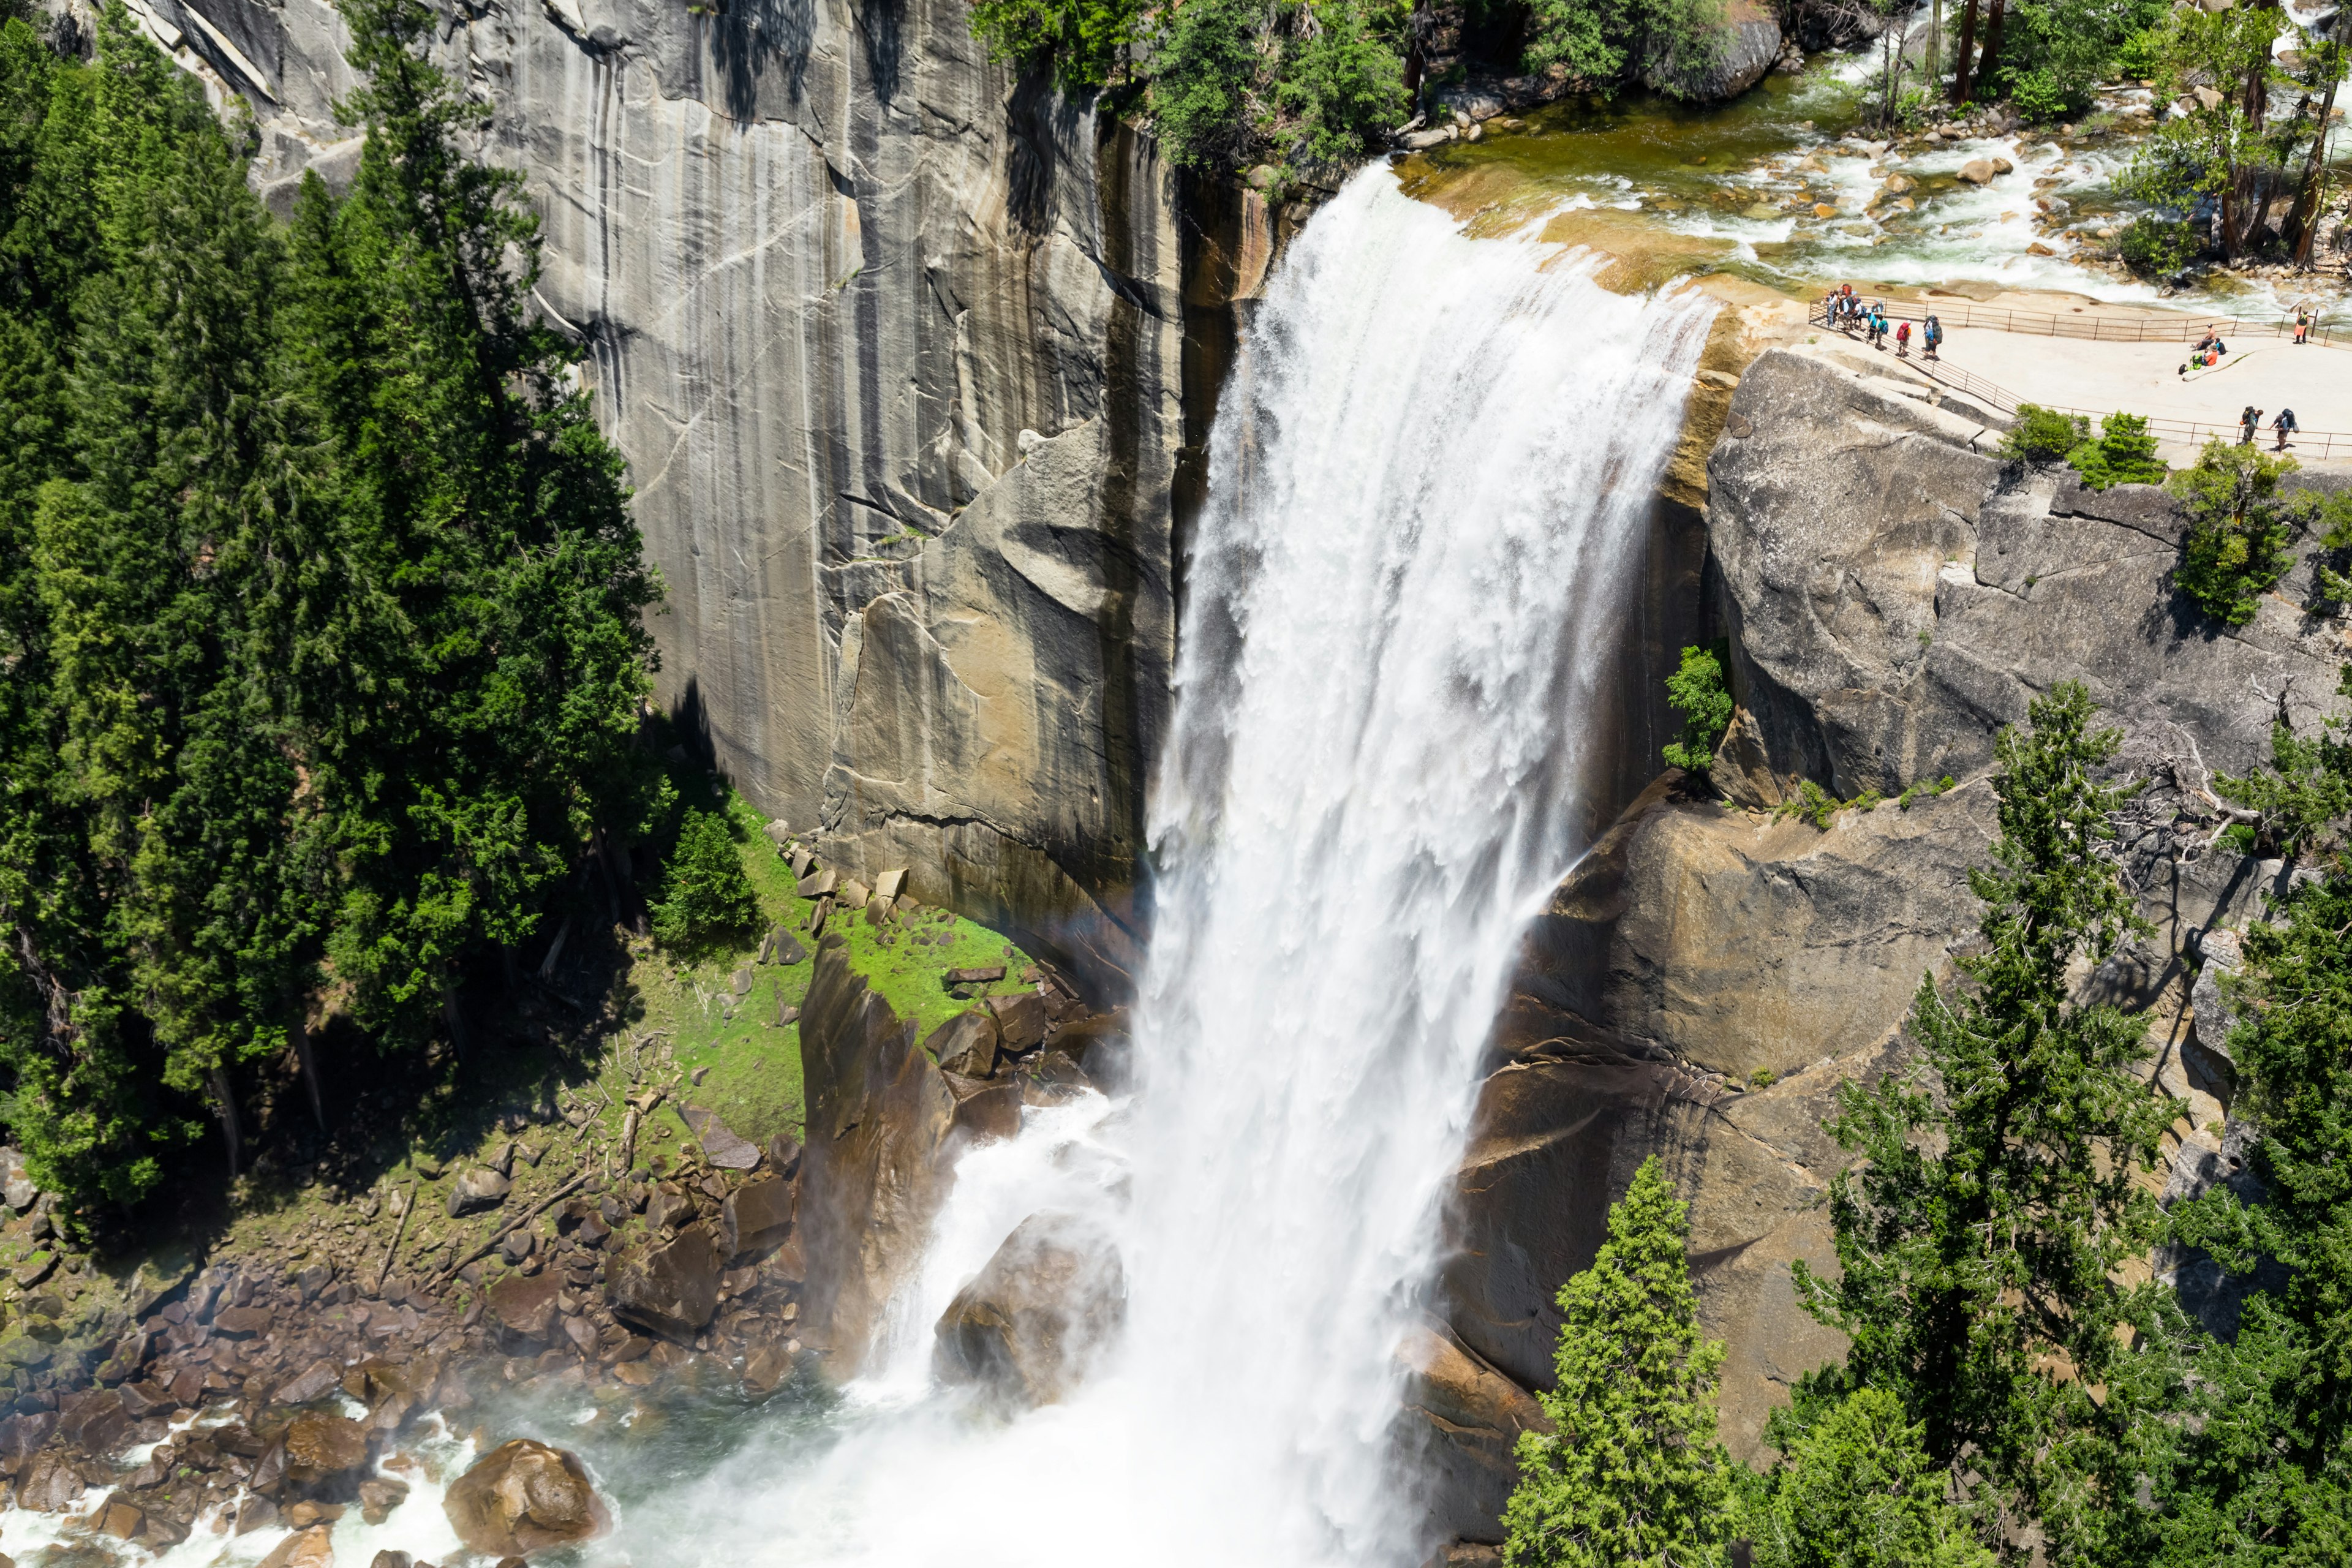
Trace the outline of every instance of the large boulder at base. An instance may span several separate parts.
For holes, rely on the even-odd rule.
[[[498,1206],[504,1202],[510,1189],[510,1180],[495,1170],[478,1167],[462,1172],[453,1184],[446,1204],[446,1214],[451,1217],[459,1217]]]
[[[1082,1382],[1094,1358],[1117,1332],[1125,1317],[1125,1279],[1118,1256],[1107,1233],[1076,1216],[1048,1212],[1029,1217],[1008,1237],[978,1276],[959,1292],[936,1323],[935,1373],[945,1382],[976,1384],[1006,1406],[1024,1407],[1055,1403]]]
[[[460,1540],[471,1550],[493,1558],[513,1557],[591,1538],[607,1528],[610,1516],[579,1460],[572,1454],[525,1438],[508,1442],[478,1461],[447,1489],[444,1510]]]
[[[959,1014],[932,1032],[923,1046],[942,1071],[975,1079],[987,1079],[994,1070],[1000,1034],[993,1013],[984,1007],[974,1007]]]
[[[1500,1520],[1517,1478],[1514,1446],[1523,1431],[1549,1431],[1550,1424],[1532,1394],[1467,1351],[1441,1323],[1415,1325],[1398,1350],[1396,1358],[1406,1375],[1402,1442],[1428,1479],[1429,1516],[1425,1534],[1434,1539],[1500,1543]]]
[[[1762,79],[1780,58],[1783,37],[1775,12],[1753,0],[1731,0],[1722,24],[1703,45],[1653,55],[1644,62],[1641,79],[1649,89],[1696,101],[1719,101],[1738,95]]]
[[[925,1254],[935,1213],[946,1192],[955,1101],[942,1073],[915,1041],[915,1031],[851,969],[838,942],[827,942],[818,952],[800,1027],[807,1109],[797,1228],[806,1270],[805,1321],[823,1331],[826,1370],[835,1376],[853,1376],[863,1362],[887,1302]]]
[[[721,1259],[717,1243],[707,1227],[699,1224],[688,1226],[671,1241],[620,1261],[612,1270],[605,1290],[614,1316],[658,1336],[680,1342],[690,1341],[711,1319],[717,1308]]]

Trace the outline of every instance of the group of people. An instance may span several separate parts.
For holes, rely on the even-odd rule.
[[[1828,327],[1848,332],[1860,326],[1870,347],[1881,349],[1890,334],[1884,300],[1865,301],[1855,294],[1850,283],[1832,289],[1825,300],[1824,318]],[[1944,333],[1938,318],[1931,311],[1920,324],[1920,337],[1925,359],[1937,360]],[[1893,333],[1897,357],[1908,358],[1913,336],[1913,322],[1899,319]]]
[[[2271,421],[2271,427],[2277,435],[2273,451],[2284,451],[2292,436],[2298,428],[2296,418],[2292,409],[2282,408]],[[2261,426],[2263,411],[2249,405],[2242,409],[2240,423],[2242,446],[2252,446]]]
[[[2185,375],[2189,369],[2209,367],[2217,363],[2227,352],[2225,343],[2220,337],[2216,327],[2209,326],[2204,334],[2193,347],[2189,361],[2180,367],[2180,374]]]

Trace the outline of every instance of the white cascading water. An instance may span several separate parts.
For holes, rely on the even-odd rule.
[[[1376,167],[1315,216],[1270,284],[1214,426],[1211,499],[1191,553],[1174,730],[1151,816],[1160,869],[1150,963],[1136,1011],[1137,1080],[1127,1097],[1029,1112],[1023,1136],[965,1159],[924,1269],[893,1310],[886,1362],[821,1458],[775,1456],[752,1498],[737,1464],[628,1522],[634,1560],[1003,1568],[1410,1568],[1426,1549],[1420,1508],[1391,1459],[1402,1380],[1393,1357],[1433,1275],[1441,1195],[1461,1149],[1481,1056],[1523,928],[1578,851],[1578,795],[1602,759],[1584,717],[1623,641],[1652,495],[1673,445],[1713,309],[1701,296],[1628,300],[1596,287],[1578,259],[1528,241],[1474,241]],[[1124,1335],[1068,1400],[1006,1421],[974,1415],[929,1386],[932,1321],[1015,1225],[1040,1209],[1078,1212],[1116,1237],[1129,1290]]]
[[[1022,1136],[966,1156],[921,1271],[893,1305],[877,1371],[818,1426],[784,1408],[715,1465],[678,1458],[669,1478],[632,1477],[617,1535],[588,1549],[586,1563],[747,1568],[1413,1568],[1431,1542],[1391,1448],[1402,1381],[1393,1352],[1423,1307],[1436,1262],[1440,1200],[1461,1150],[1482,1054],[1524,926],[1579,851],[1580,795],[1603,759],[1586,717],[1623,643],[1651,497],[1672,447],[1713,308],[1700,296],[1628,300],[1594,286],[1578,258],[1528,241],[1473,241],[1375,167],[1315,216],[1271,282],[1214,426],[1211,499],[1191,554],[1175,726],[1151,816],[1160,869],[1151,958],[1135,1015],[1137,1080],[1124,1096],[1028,1111]],[[1022,1219],[1045,1209],[1076,1214],[1114,1237],[1129,1289],[1125,1330],[1067,1400],[1003,1420],[932,1385],[932,1322]],[[173,1562],[244,1562],[255,1553],[198,1536]],[[431,1551],[405,1523],[415,1504],[395,1514],[383,1543]],[[562,1443],[564,1415],[547,1411],[545,1437]]]

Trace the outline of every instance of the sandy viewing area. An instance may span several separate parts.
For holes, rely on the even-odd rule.
[[[2162,420],[2192,421],[2233,427],[2247,404],[2263,411],[2264,447],[2274,441],[2267,425],[2281,408],[2293,409],[2302,432],[2344,436],[2327,453],[2334,462],[2352,462],[2352,342],[2294,344],[2291,336],[2242,332],[2225,317],[2197,318],[2173,312],[2086,302],[2078,296],[2011,293],[1986,303],[1917,298],[1902,301],[1906,310],[1937,309],[1946,329],[1942,363],[1993,384],[2013,398],[2084,413],[2120,410]],[[2191,347],[2189,341],[2109,342],[1969,323],[1970,313],[2011,310],[2021,317],[2065,315],[2084,323],[2098,317],[2116,322],[2184,321],[2217,326],[2228,351],[2219,364],[2180,374]],[[2178,460],[2199,446],[2159,428],[2166,457]],[[2289,451],[2315,463],[2322,453],[2290,445]],[[1910,361],[1916,368],[1920,347],[1915,340]],[[1895,359],[1891,340],[1883,357]]]

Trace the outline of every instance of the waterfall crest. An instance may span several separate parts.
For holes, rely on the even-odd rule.
[[[1622,642],[1647,517],[1713,310],[1697,297],[1628,300],[1597,288],[1574,258],[1529,243],[1470,240],[1375,167],[1315,216],[1272,281],[1214,426],[1210,500],[1192,549],[1174,733],[1150,815],[1160,872],[1152,952],[1136,1012],[1136,1079],[1129,1093],[1030,1113],[1022,1136],[966,1157],[925,1268],[894,1309],[884,1367],[853,1396],[821,1453],[743,1484],[751,1452],[624,1527],[638,1561],[955,1564],[959,1568],[1198,1568],[1202,1563],[1412,1568],[1426,1549],[1421,1508],[1393,1459],[1401,1339],[1427,1303],[1444,1189],[1462,1147],[1480,1058],[1522,928],[1575,856],[1578,796],[1604,761],[1583,718]],[[1128,1292],[1125,1331],[1066,1401],[1007,1419],[974,1415],[929,1388],[930,1323],[1013,1226],[1037,1210],[1069,1211],[1115,1237]]]

